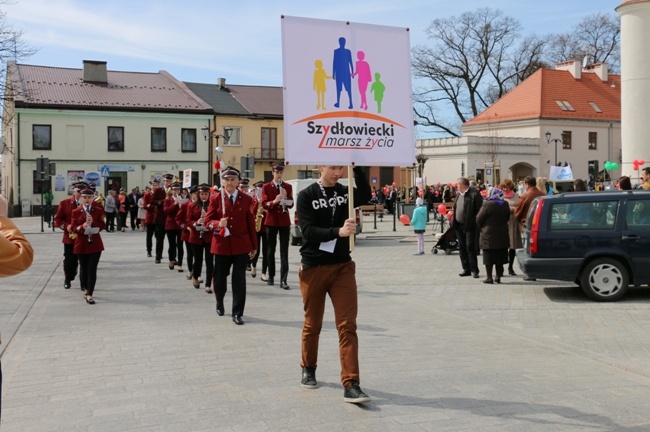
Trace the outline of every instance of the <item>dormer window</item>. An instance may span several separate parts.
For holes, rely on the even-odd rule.
[[[562,111],[575,111],[575,110],[571,104],[568,101],[564,100],[555,100],[556,104],[559,106]]]
[[[602,111],[595,102],[589,102],[590,106],[598,113],[601,113]]]

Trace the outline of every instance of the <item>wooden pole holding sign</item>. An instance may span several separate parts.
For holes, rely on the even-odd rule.
[[[354,203],[354,191],[353,182],[354,178],[353,173],[353,166],[349,165],[348,168],[348,209],[349,215],[347,216],[351,219],[356,220],[355,210]],[[355,234],[349,235],[349,248],[350,252],[354,251],[355,239]]]

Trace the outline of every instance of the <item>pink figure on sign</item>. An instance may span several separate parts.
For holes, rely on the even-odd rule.
[[[366,94],[368,85],[372,80],[371,76],[371,72],[369,64],[364,60],[366,54],[362,51],[358,51],[357,54],[358,61],[356,63],[356,72],[351,75],[353,77],[358,76],[358,87],[361,99],[360,108],[366,110],[368,109]]]

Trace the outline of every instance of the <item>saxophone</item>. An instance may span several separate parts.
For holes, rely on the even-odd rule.
[[[262,202],[263,201],[259,200],[257,209],[255,225],[256,232],[260,232],[260,231],[262,227],[262,223],[264,215],[263,214],[263,207]]]

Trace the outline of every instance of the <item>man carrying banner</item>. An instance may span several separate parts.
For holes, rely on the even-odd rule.
[[[301,249],[300,287],[304,305],[304,322],[302,336],[302,374],[301,385],[305,388],[317,388],[315,373],[317,365],[319,336],[321,331],[326,299],[328,294],[333,306],[339,337],[339,351],[341,366],[341,378],[344,389],[344,401],[352,403],[363,403],[371,400],[359,387],[358,341],[356,332],[357,302],[357,288],[355,274],[355,263],[351,260],[348,237],[356,233],[356,220],[348,217],[348,188],[338,183],[345,168],[341,166],[319,166],[320,179],[302,191],[298,196],[297,205],[303,237],[303,245]],[[356,187],[354,195],[354,207],[367,203],[371,198],[370,186],[361,168],[357,166],[354,170]]]

